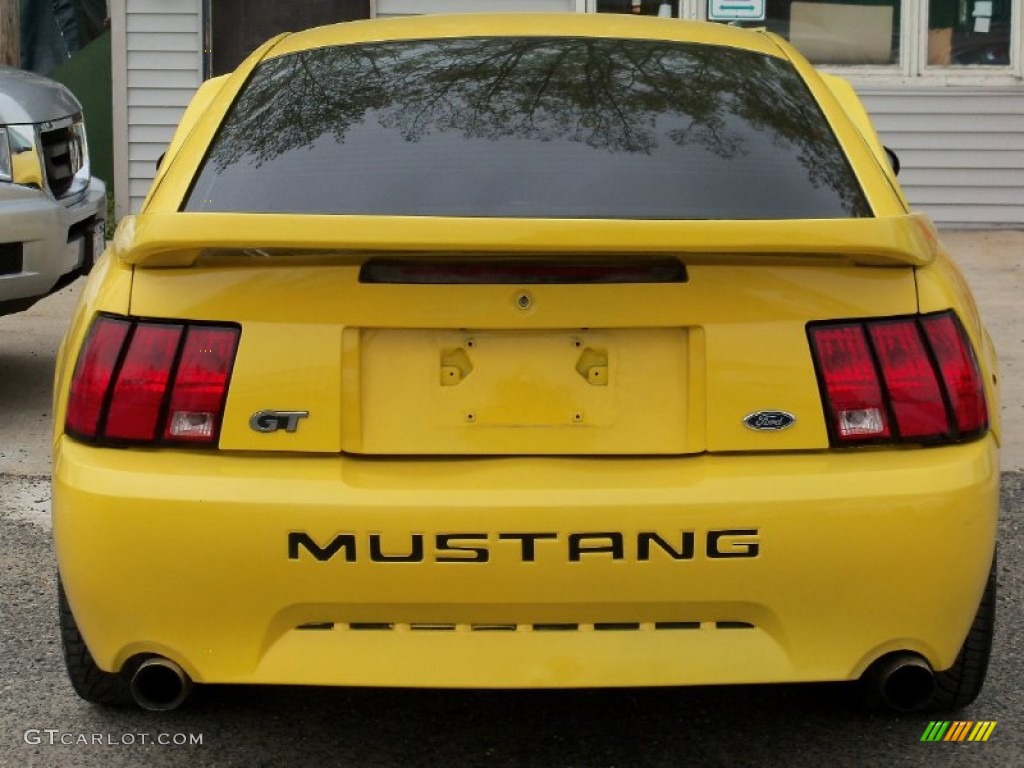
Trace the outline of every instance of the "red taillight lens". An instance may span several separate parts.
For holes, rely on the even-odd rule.
[[[930,439],[948,434],[949,427],[946,409],[934,370],[925,348],[917,323],[913,319],[882,323],[874,323],[867,325],[878,357],[884,382],[900,436],[905,439]]]
[[[946,314],[924,318],[922,324],[938,364],[940,372],[956,421],[957,429],[962,433],[974,433],[988,429],[988,413],[980,371],[971,347],[961,326],[952,315]]]
[[[132,325],[129,321],[99,316],[90,330],[83,350],[77,362],[71,385],[65,427],[68,433],[81,438],[88,439],[96,437],[105,399],[126,337]]]
[[[808,329],[822,390],[823,402],[833,442],[840,445],[866,441],[930,442],[961,439],[975,435],[987,429],[987,410],[982,379],[968,339],[954,313],[946,312],[935,315],[854,322],[812,324]]]
[[[227,393],[227,386],[240,332],[236,327],[218,327],[98,317],[91,330],[73,376],[69,398],[65,431],[74,437],[95,442],[138,443],[179,442],[216,444]]]
[[[887,410],[864,328],[861,324],[812,327],[811,335],[830,413],[830,427],[842,443],[890,437]]]
[[[230,328],[193,327],[188,330],[181,359],[174,382],[164,434],[166,441],[207,442],[216,438],[227,391],[227,383],[237,346],[238,330]]]
[[[104,429],[104,437],[115,440],[140,441],[154,441],[170,373],[181,337],[182,325],[151,325],[143,324],[136,327],[115,384]]]

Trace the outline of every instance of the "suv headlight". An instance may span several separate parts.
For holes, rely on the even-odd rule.
[[[88,187],[91,179],[91,174],[85,124],[80,117],[72,126],[73,139],[78,156],[74,177],[73,189],[77,191]]]
[[[7,129],[4,127],[0,127],[0,181],[11,182],[13,179],[10,152]]]
[[[3,136],[0,140],[0,178],[21,185],[38,189],[44,189],[44,181],[37,138],[36,126],[28,124],[10,125],[1,128]],[[6,171],[6,176],[1,175]]]

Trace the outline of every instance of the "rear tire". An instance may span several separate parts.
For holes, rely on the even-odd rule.
[[[990,658],[994,634],[997,588],[996,572],[998,567],[994,558],[979,607],[966,639],[952,667],[935,675],[936,688],[931,708],[938,710],[955,710],[968,705],[976,699],[982,690]]]
[[[101,705],[122,707],[131,705],[133,701],[130,690],[129,678],[125,669],[120,673],[111,673],[104,671],[97,666],[80,633],[70,607],[61,581],[58,576],[59,617],[64,659],[71,684],[78,696],[88,702]]]

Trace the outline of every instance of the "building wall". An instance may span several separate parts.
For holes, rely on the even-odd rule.
[[[202,81],[202,43],[201,2],[197,0],[111,0],[111,12],[115,165],[117,216],[137,211],[146,194],[155,171],[155,163],[165,150],[190,99]]]
[[[944,227],[1024,227],[1024,86],[996,88],[969,87],[893,88],[884,89],[863,85],[858,90],[884,142],[899,155],[903,169],[899,178],[912,205],[926,212]]]
[[[902,164],[901,181],[914,208],[928,213],[943,227],[1024,227],[1024,83],[1002,87],[956,86],[883,86],[861,80],[854,82],[885,143],[899,154]],[[115,147],[127,147],[127,153],[114,151],[118,216],[137,211],[147,192],[157,159],[164,151],[191,96],[202,80],[202,0],[112,0]],[[378,15],[405,14],[422,5],[423,0],[377,0]],[[510,6],[583,8],[583,0],[506,0]],[[471,4],[468,0],[436,0],[439,10],[459,11]]]

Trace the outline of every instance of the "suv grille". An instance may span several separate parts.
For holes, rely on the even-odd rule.
[[[84,148],[80,133],[76,130],[78,123],[62,128],[41,132],[41,139],[45,172],[48,187],[55,197],[62,197],[71,192],[76,173],[83,167],[85,156]]]

